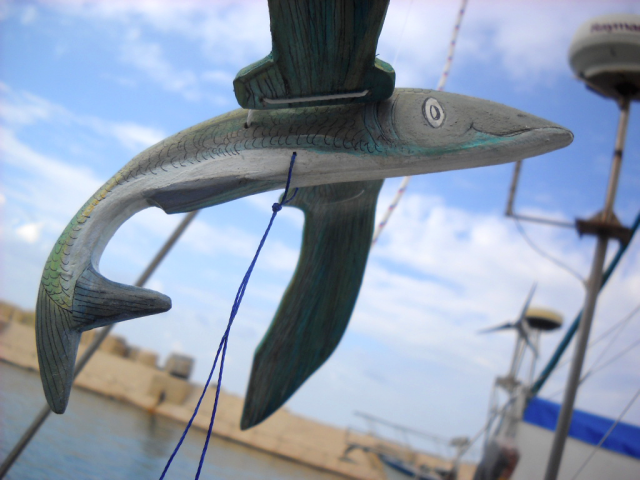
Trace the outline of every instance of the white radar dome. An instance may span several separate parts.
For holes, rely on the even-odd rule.
[[[588,84],[593,89],[606,96],[616,98],[626,96],[636,100],[640,99],[640,15],[630,14],[610,14],[594,18],[581,25],[576,32],[571,43],[569,54],[569,60],[573,72]]]

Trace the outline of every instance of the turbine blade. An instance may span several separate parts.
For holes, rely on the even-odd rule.
[[[534,294],[537,286],[537,282],[535,282],[532,287],[523,306],[520,316],[516,323],[517,324],[522,323],[525,319],[526,317],[526,313],[528,309]]]
[[[512,329],[516,328],[516,325],[512,323],[506,323],[497,326],[491,327],[484,329],[478,331],[477,333],[482,334],[491,333],[493,332],[505,330]]]

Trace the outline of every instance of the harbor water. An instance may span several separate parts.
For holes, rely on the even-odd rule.
[[[74,389],[68,409],[62,416],[52,414],[13,466],[6,478],[12,480],[154,479],[159,477],[184,428],[183,424],[173,420],[150,414],[143,410],[90,392]],[[201,478],[219,480],[282,480],[297,479],[324,480],[342,477],[323,472],[214,437],[210,442]],[[4,458],[44,404],[44,399],[38,374],[0,361],[0,459]],[[167,479],[194,479],[205,438],[205,432],[192,429],[184,442],[167,475]]]

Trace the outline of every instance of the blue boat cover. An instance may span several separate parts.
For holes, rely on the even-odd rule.
[[[570,437],[596,446],[613,425],[614,420],[578,410],[575,410],[569,432]],[[602,448],[610,450],[628,456],[640,459],[640,427],[620,422],[603,443]],[[555,431],[561,405],[534,396],[529,403],[525,411],[523,421],[549,430]]]

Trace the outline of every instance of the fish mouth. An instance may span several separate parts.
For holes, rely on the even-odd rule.
[[[422,155],[417,155],[410,174],[414,175],[483,167],[513,162],[548,153],[569,145],[573,140],[572,132],[562,127],[548,122],[552,125],[529,128],[515,128],[511,130],[492,133],[475,128],[467,129],[465,139],[458,144],[452,144],[442,147],[426,148],[422,151]],[[424,156],[429,158],[428,164],[424,162]],[[407,175],[405,168],[402,174]]]
[[[503,131],[505,132],[499,131],[499,128],[494,131],[484,129],[476,126],[476,122],[472,121],[466,133],[472,131],[476,133],[502,138],[514,137],[533,132],[543,133],[541,134],[549,133],[555,136],[559,139],[564,139],[565,143],[560,143],[556,148],[561,148],[568,145],[572,142],[574,137],[572,132],[566,128],[552,122],[543,121],[547,125],[533,126],[533,127],[525,125],[519,128]]]
[[[515,130],[506,134],[501,135],[497,135],[497,136],[508,137],[516,136],[533,130],[525,128],[524,128],[523,129]],[[554,127],[548,127],[551,128],[556,128]]]
[[[573,142],[574,136],[572,132],[564,127],[553,125],[554,126],[539,127],[531,129],[523,128],[501,135],[501,137],[514,139],[514,143],[522,152],[521,156],[525,158],[550,152],[567,146]],[[530,144],[530,148],[526,147]]]
[[[516,161],[548,153],[565,147],[572,143],[574,137],[571,131],[558,125],[543,126],[531,128],[525,127],[503,132],[489,132],[478,129],[472,124],[468,130],[473,132],[472,139],[465,144],[464,152],[473,153],[476,165],[466,165],[468,169],[477,166],[492,165]]]

